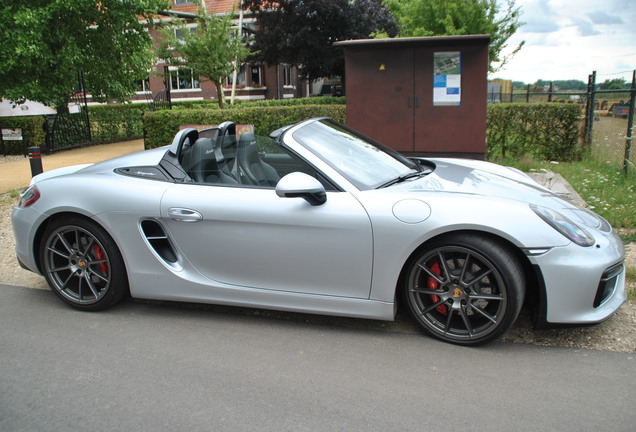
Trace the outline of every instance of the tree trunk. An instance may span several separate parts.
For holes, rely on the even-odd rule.
[[[222,84],[222,80],[218,82],[214,82],[217,90],[217,95],[219,107],[222,109],[225,107],[225,100],[223,88]]]

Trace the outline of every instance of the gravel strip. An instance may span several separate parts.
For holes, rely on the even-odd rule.
[[[632,353],[636,352],[636,305],[629,301],[610,319],[596,326],[542,330],[533,330],[530,323],[529,314],[524,310],[515,324],[503,337],[501,341],[546,346],[570,347],[577,348]],[[43,278],[23,269],[17,264],[14,252],[15,244],[10,219],[11,210],[17,201],[8,194],[0,194],[0,242],[3,246],[0,250],[0,283],[39,289],[48,289]],[[366,327],[378,330],[409,333],[418,332],[416,325],[407,317],[398,317],[398,321],[392,323],[364,320],[349,320],[335,319],[338,325],[358,327],[363,323]],[[627,264],[632,268],[636,267],[636,246],[632,244],[629,248]],[[248,310],[247,314],[259,313],[255,310]],[[636,290],[636,284],[632,282],[631,289]]]
[[[25,156],[19,155],[10,155],[4,156],[0,155],[0,164],[7,162],[17,161],[22,160],[26,157]]]

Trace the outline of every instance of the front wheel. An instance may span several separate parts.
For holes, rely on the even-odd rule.
[[[461,345],[478,345],[494,340],[505,332],[515,321],[522,305],[525,291],[525,285],[520,264],[513,254],[496,242],[488,238],[474,234],[452,234],[436,240],[414,256],[407,268],[403,289],[411,313],[426,333],[440,340]]]
[[[40,249],[40,260],[44,276],[53,292],[66,303],[80,310],[91,311],[104,309],[113,305],[122,299],[128,292],[128,281],[122,257],[115,243],[105,230],[93,221],[77,216],[72,216],[64,219],[59,218],[51,222],[44,233]]]

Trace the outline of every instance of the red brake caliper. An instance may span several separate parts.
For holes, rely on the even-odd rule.
[[[97,260],[105,260],[106,256],[102,250],[98,245],[94,245],[92,248],[94,255]],[[99,265],[100,271],[105,275],[109,274],[108,273],[108,266],[107,262],[100,262]]]
[[[439,282],[433,277],[429,276],[427,282],[428,289],[435,290],[439,288]],[[436,261],[431,267],[431,271],[436,274],[441,275],[441,269],[439,261]],[[442,304],[436,307],[436,310],[443,315],[447,315],[448,311],[447,310],[446,305]],[[431,295],[431,300],[435,303],[441,299],[436,295]]]

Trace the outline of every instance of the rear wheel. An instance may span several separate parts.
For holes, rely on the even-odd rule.
[[[115,243],[105,230],[93,221],[77,216],[54,220],[48,226],[43,236],[40,251],[40,260],[45,278],[55,294],[68,304],[80,310],[92,311],[104,309],[113,305],[122,299],[128,292],[128,281],[122,257]]]
[[[522,305],[525,289],[521,267],[514,255],[498,243],[488,238],[473,234],[452,234],[436,240],[414,257],[407,269],[404,287],[404,294],[411,313],[427,334],[444,341],[464,345],[477,345],[491,341],[503,334],[515,321]]]

